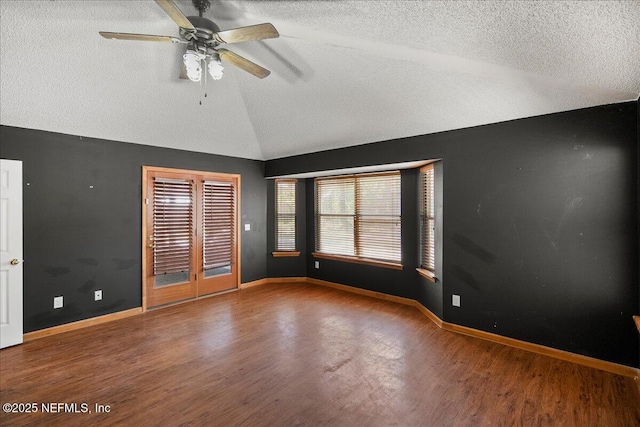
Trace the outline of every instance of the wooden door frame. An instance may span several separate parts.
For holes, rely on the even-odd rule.
[[[142,234],[141,239],[142,261],[142,311],[147,312],[147,277],[148,273],[147,268],[148,263],[147,258],[150,252],[147,243],[148,232],[147,221],[148,210],[150,205],[147,204],[148,194],[147,195],[148,181],[150,172],[182,173],[196,175],[202,175],[213,178],[217,176],[227,179],[231,178],[236,184],[235,194],[236,198],[235,225],[236,243],[234,256],[236,260],[236,265],[237,271],[235,288],[239,289],[241,281],[241,226],[240,222],[241,214],[241,175],[220,172],[192,170],[142,165],[142,196],[141,200],[142,208]]]

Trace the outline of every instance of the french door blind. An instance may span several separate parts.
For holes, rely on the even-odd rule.
[[[202,209],[203,219],[202,223],[203,243],[203,264],[204,270],[209,270],[229,266],[233,263],[233,252],[235,236],[235,205],[233,184],[228,182],[203,181],[203,198]]]
[[[155,276],[159,275],[190,271],[193,241],[193,196],[194,186],[192,181],[161,178],[155,177],[153,184],[153,271]]]

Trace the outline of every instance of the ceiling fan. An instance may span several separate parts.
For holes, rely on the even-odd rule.
[[[126,40],[149,41],[187,44],[187,49],[183,57],[183,66],[180,78],[201,81],[203,60],[213,80],[219,80],[223,76],[222,60],[246,71],[261,79],[269,75],[270,71],[235,53],[219,46],[223,44],[260,40],[280,37],[273,24],[267,23],[221,31],[217,24],[203,16],[203,12],[207,11],[210,6],[210,0],[192,0],[194,6],[199,12],[199,16],[192,16],[186,17],[172,0],[154,0],[179,26],[179,37],[140,34],[108,32],[98,32],[103,37],[109,39]]]

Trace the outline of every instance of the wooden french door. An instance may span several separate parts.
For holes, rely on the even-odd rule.
[[[143,199],[143,289],[144,309],[194,298],[239,287],[238,208],[240,175],[213,173],[145,167],[143,171],[144,190]]]

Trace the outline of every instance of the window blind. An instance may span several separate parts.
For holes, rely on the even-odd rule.
[[[421,230],[420,234],[421,242],[421,267],[434,272],[435,266],[435,240],[434,236],[435,222],[434,182],[434,169],[432,163],[421,169],[421,215],[420,224]]]
[[[160,178],[155,178],[153,184],[153,267],[154,275],[160,275],[179,272],[188,272],[191,265],[191,257],[193,241],[193,182],[189,180],[179,180]]]
[[[401,185],[399,173],[357,177],[356,182],[356,245],[359,257],[396,261],[401,261]]]
[[[296,180],[275,180],[276,219],[276,251],[295,251],[296,247]]]
[[[235,237],[234,219],[235,211],[234,189],[232,183],[226,182],[204,181],[202,195],[202,225],[203,265],[204,271],[231,265],[233,261],[233,252]]]
[[[355,228],[355,178],[351,177],[329,178],[316,180],[316,199],[317,213],[316,236],[316,251],[325,253],[352,256],[356,255],[354,234]]]
[[[323,253],[401,262],[401,187],[400,172],[329,178],[320,178],[316,180],[316,204],[317,208],[316,227],[316,250]]]

